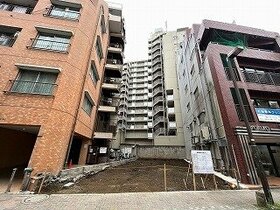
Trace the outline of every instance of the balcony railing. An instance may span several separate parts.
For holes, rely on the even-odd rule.
[[[153,104],[155,104],[160,101],[163,101],[163,97],[162,96],[158,96],[160,97],[156,97],[153,101]]]
[[[122,65],[122,62],[120,60],[116,59],[107,59],[107,64],[113,64]]]
[[[32,44],[29,46],[27,47],[34,49],[39,49],[44,50],[57,52],[61,52],[65,53],[68,52],[69,48],[71,44],[67,42],[63,42],[50,40],[45,39],[33,38],[31,40]]]
[[[63,19],[74,20],[78,20],[80,16],[80,12],[71,10],[66,10],[59,8],[53,7],[51,7],[46,9],[46,13],[43,15],[46,16],[53,17]]]
[[[110,106],[117,107],[119,104],[120,99],[119,101],[119,99],[109,98],[105,97],[101,99],[100,104],[102,106]]]
[[[154,131],[154,136],[159,136],[157,135],[163,134],[164,135],[165,133],[165,129],[163,128],[159,128]]]
[[[12,47],[16,39],[16,38],[8,36],[7,36],[4,34],[3,33],[0,37],[0,45],[5,46]]]
[[[31,81],[14,80],[10,80],[9,83],[9,87],[8,87],[6,92],[19,93],[31,94],[44,95],[53,95],[54,90],[57,85],[52,83],[37,82]]]
[[[160,122],[164,121],[164,120],[163,116],[162,116],[155,118],[153,122],[154,122],[154,127],[156,125]]]
[[[110,47],[119,48],[123,50],[123,46],[121,44],[117,43],[110,43],[109,45]]]
[[[111,133],[115,133],[116,131],[117,126],[113,125],[110,125],[108,121],[98,121],[97,124],[96,128],[96,132],[102,132]]]
[[[156,64],[158,65],[153,66],[153,71],[155,71],[161,68],[162,67],[161,64]]]
[[[158,63],[161,62],[161,59],[159,58],[156,59],[152,61],[152,66],[153,66]]]
[[[280,73],[266,72],[260,72],[242,71],[244,78],[246,82],[257,83],[262,84],[273,85],[280,86]]]
[[[160,107],[157,107],[153,109],[153,113],[154,115],[158,112],[164,111],[164,108],[162,106],[158,106]]]
[[[160,72],[155,73],[157,74],[153,74],[153,79],[157,78],[158,76],[162,76],[162,73]]]
[[[121,79],[120,78],[116,78],[106,77],[104,79],[104,83],[113,84],[120,84],[121,83]]]
[[[158,93],[163,92],[163,88],[159,87],[157,88],[155,88],[153,92],[153,95],[156,95]]]

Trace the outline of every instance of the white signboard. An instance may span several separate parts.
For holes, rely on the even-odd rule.
[[[273,108],[275,109],[269,108],[255,108],[258,118],[260,122],[273,122],[280,123],[280,109]]]
[[[107,152],[107,147],[100,147],[100,149],[99,153],[102,154],[106,154]]]
[[[214,169],[213,164],[211,153],[209,150],[205,151],[201,150],[192,150],[191,153],[192,161],[193,173],[196,174],[212,174],[214,173]]]

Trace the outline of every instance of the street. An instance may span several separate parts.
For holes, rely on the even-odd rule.
[[[56,194],[48,195],[44,194],[36,195],[10,194],[0,194],[0,209],[9,210],[7,209],[33,210],[38,209],[42,210],[83,209],[113,209],[115,210],[120,209],[124,210],[139,209],[197,209],[247,209],[258,209],[256,206],[255,191],[251,190],[242,190],[240,191],[199,191],[177,192],[164,192],[142,193],[133,193],[89,194]],[[280,189],[275,189],[272,191],[275,202],[280,202]]]

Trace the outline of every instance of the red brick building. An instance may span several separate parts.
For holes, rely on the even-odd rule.
[[[107,68],[115,68],[117,72],[121,71],[122,59],[116,68],[116,63],[107,65],[107,55],[110,50],[118,52],[110,56],[110,60],[122,54],[124,47],[124,34],[121,8],[113,7],[109,9],[108,5],[102,0],[17,0],[6,0],[0,2],[0,171],[9,171],[14,167],[24,168],[28,166],[33,169],[33,174],[46,171],[56,175],[68,163],[83,165],[87,163],[88,148],[92,143],[96,126],[97,112],[102,94],[102,89],[106,88],[106,84],[112,82],[106,74]],[[115,75],[109,75],[113,80]]]
[[[257,183],[257,176],[250,148],[247,132],[235,91],[233,81],[229,72],[229,66],[226,60],[227,55],[237,46],[242,46],[246,48],[236,57],[235,61],[231,60],[237,85],[240,90],[245,108],[253,133],[254,138],[261,152],[261,159],[267,175],[280,176],[280,104],[280,50],[279,33],[233,24],[224,23],[213,21],[205,20],[199,25],[194,25],[192,29],[187,31],[185,43],[181,43],[178,63],[178,73],[182,107],[186,142],[189,149],[211,149],[216,168],[221,169],[235,169],[240,171],[241,181],[249,183]]]

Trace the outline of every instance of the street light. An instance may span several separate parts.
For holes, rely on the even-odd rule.
[[[234,85],[234,87],[238,102],[240,105],[241,113],[243,117],[246,127],[248,135],[250,142],[251,151],[252,151],[253,160],[255,164],[257,173],[259,178],[260,178],[263,189],[266,199],[268,203],[273,205],[274,203],[270,188],[268,182],[267,178],[265,174],[264,170],[260,157],[260,152],[255,142],[249,122],[245,109],[243,101],[236,80],[236,76],[233,69],[230,59],[233,59],[234,62],[236,62],[236,57],[245,49],[242,47],[234,47],[236,48],[227,55],[226,59],[229,69],[229,73]]]

